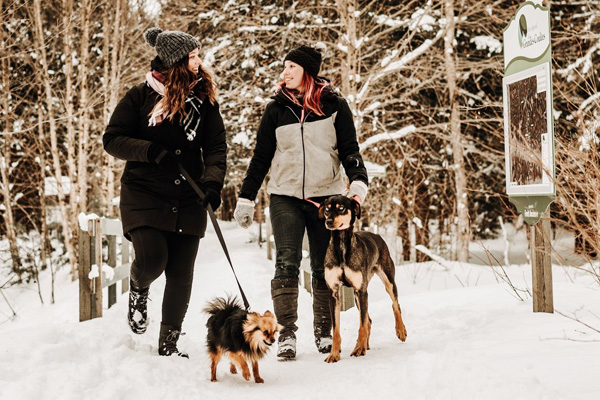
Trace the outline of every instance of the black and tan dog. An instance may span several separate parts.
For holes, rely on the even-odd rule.
[[[362,231],[353,232],[353,226],[356,219],[360,218],[360,204],[353,199],[343,196],[332,196],[322,203],[319,209],[319,217],[325,220],[325,226],[332,231],[330,241],[325,259],[325,279],[327,284],[332,291],[331,312],[333,319],[333,343],[331,351],[325,361],[331,363],[339,361],[340,357],[341,338],[340,333],[341,289],[343,285],[351,286],[354,290],[355,300],[360,313],[360,326],[356,345],[351,356],[363,356],[369,348],[369,341],[371,329],[371,320],[368,313],[368,298],[367,287],[373,275],[377,274],[383,282],[386,289],[392,300],[396,335],[402,341],[406,341],[407,333],[401,315],[395,278],[395,267],[387,246],[382,237],[374,233]]]
[[[276,336],[280,329],[275,316],[269,310],[261,315],[255,312],[249,312],[243,309],[236,298],[217,298],[208,304],[204,311],[211,315],[206,324],[208,330],[207,339],[207,345],[211,360],[211,381],[217,381],[216,374],[217,366],[223,354],[227,355],[230,360],[230,373],[237,374],[236,364],[241,369],[243,378],[247,381],[251,378],[247,362],[251,363],[255,383],[263,383],[264,381],[259,373],[258,361],[265,356],[266,352],[275,341]]]

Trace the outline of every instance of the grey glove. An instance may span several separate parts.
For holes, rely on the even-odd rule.
[[[234,217],[240,227],[246,229],[251,226],[253,220],[255,203],[253,201],[243,198],[239,198],[234,211]]]
[[[349,192],[345,195],[348,197],[354,198],[358,197],[357,202],[361,203],[364,201],[368,191],[368,189],[367,185],[363,182],[358,180],[354,180],[350,185]]]

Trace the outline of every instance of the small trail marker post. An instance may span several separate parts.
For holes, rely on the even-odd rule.
[[[530,239],[534,312],[553,312],[552,272],[551,267],[550,221],[547,217],[550,203],[556,198],[555,177],[554,136],[552,89],[550,27],[550,9],[541,5],[541,0],[523,2],[505,29],[503,34],[504,62],[503,94],[504,116],[506,188],[509,199],[523,215],[524,219],[530,226]]]

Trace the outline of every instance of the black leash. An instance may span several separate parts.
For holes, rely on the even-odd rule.
[[[215,230],[224,252],[233,272],[235,278],[245,306],[247,312],[250,308],[249,303],[241,286],[232,263],[229,253],[212,207],[209,202],[207,205],[207,210]],[[180,172],[183,178],[191,185],[194,190],[199,196],[202,201],[205,197],[205,195],[199,187],[194,181],[182,164],[178,162],[177,164]]]

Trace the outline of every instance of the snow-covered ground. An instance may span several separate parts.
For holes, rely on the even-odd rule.
[[[56,304],[50,305],[50,278],[44,275],[41,283],[45,304],[41,305],[35,285],[4,289],[0,304],[0,399],[94,399],[312,399],[337,398],[402,399],[592,399],[600,397],[600,285],[584,272],[556,264],[553,269],[555,314],[533,313],[531,297],[521,301],[501,276],[503,269],[482,265],[487,257],[480,244],[472,243],[473,264],[441,262],[397,265],[397,278],[403,315],[409,337],[404,344],[396,338],[390,300],[377,278],[372,281],[369,294],[372,325],[371,348],[363,358],[349,357],[357,335],[358,317],[356,307],[342,313],[342,360],[335,364],[327,364],[312,342],[311,296],[301,289],[299,303],[298,358],[292,362],[278,362],[272,352],[259,364],[265,384],[244,381],[240,375],[230,375],[226,360],[219,365],[216,383],[210,382],[209,361],[205,347],[206,316],[200,311],[211,297],[238,293],[235,280],[214,234],[210,228],[202,242],[196,266],[194,289],[179,348],[190,353],[190,359],[158,357],[157,339],[164,282],[162,278],[151,286],[150,307],[151,324],[146,335],[136,335],[130,332],[126,322],[127,294],[121,296],[115,306],[104,310],[104,317],[83,323],[78,322],[78,282],[72,282],[66,271],[58,274],[56,285]],[[253,309],[261,312],[272,307],[269,285],[273,268],[264,249],[249,240],[257,228],[256,224],[247,232],[231,223],[221,223],[240,280]],[[520,232],[513,240],[510,262],[504,269],[513,285],[521,291],[531,287],[531,269],[526,263],[526,240]],[[483,243],[502,262],[503,241],[497,240]],[[8,303],[17,311],[14,319]]]

